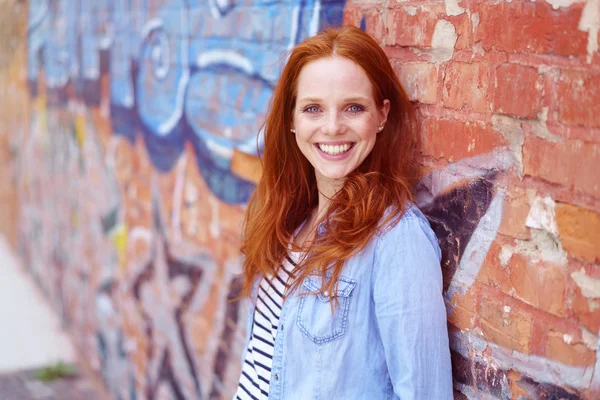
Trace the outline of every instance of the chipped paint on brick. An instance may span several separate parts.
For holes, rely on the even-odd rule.
[[[451,16],[457,16],[463,14],[466,10],[458,5],[459,1],[460,0],[444,0],[446,8],[446,15]]]
[[[454,25],[450,22],[446,20],[441,19],[436,22],[430,50],[425,51],[425,53],[429,54],[432,61],[438,64],[447,61],[451,59],[454,52],[454,47],[458,38]]]
[[[554,10],[558,10],[560,8],[568,8],[574,4],[579,3],[585,2],[585,0],[544,0],[552,6]]]
[[[600,31],[600,0],[588,0],[583,10],[579,24],[578,29],[585,32],[588,32],[587,54],[587,63],[590,64],[592,60],[594,53],[598,51],[599,47],[598,42],[598,34]]]
[[[411,16],[415,16],[417,13],[418,8],[414,6],[404,6],[403,9]]]
[[[573,342],[573,338],[572,335],[567,334],[563,334],[563,341],[567,344],[571,344]]]
[[[556,224],[555,211],[555,202],[551,197],[547,196],[543,197],[537,196],[533,201],[525,223],[526,226],[530,228],[530,239],[525,240],[517,239],[514,251],[528,256],[532,263],[536,263],[540,261],[550,261],[560,265],[565,265],[567,261],[567,254],[564,250],[560,241]]]
[[[534,199],[525,223],[527,227],[549,231],[554,237],[558,237],[558,231],[556,223],[555,204],[554,200],[549,196],[543,197],[539,196]]]
[[[520,177],[523,173],[523,153],[524,133],[521,127],[520,121],[514,118],[496,114],[491,117],[492,119],[493,129],[502,134],[502,135],[509,144],[509,148],[513,157]]]
[[[552,234],[545,230],[532,228],[530,231],[531,238],[527,240],[523,240],[519,239],[515,240],[515,252],[517,252],[528,256],[529,260],[533,263],[537,263],[541,261],[549,261],[561,265],[566,265],[567,261],[567,253],[563,250],[561,245]]]
[[[583,342],[586,346],[587,348],[591,350],[595,350],[598,345],[598,341],[599,339],[598,335],[595,334],[591,332],[587,329],[585,328],[581,328],[581,333]]]
[[[543,107],[541,111],[537,115],[538,119],[534,120],[527,120],[522,122],[525,128],[536,136],[545,139],[549,141],[556,142],[562,141],[563,139],[556,135],[550,132],[547,126],[548,112],[548,107]]]
[[[504,268],[508,267],[508,264],[514,253],[514,247],[508,245],[504,245],[501,249],[499,256],[499,260],[501,264],[501,266],[506,267]]]
[[[581,270],[573,272],[570,275],[581,290],[582,294],[586,297],[590,299],[596,299],[600,298],[600,279],[588,276],[582,267]]]

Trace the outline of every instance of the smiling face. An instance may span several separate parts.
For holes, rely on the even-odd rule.
[[[296,141],[300,150],[314,168],[319,191],[328,196],[333,196],[342,184],[345,178],[361,164],[373,149],[380,127],[384,126],[390,106],[388,99],[377,105],[373,95],[373,88],[365,72],[358,64],[344,57],[332,56],[310,62],[301,71],[298,78],[296,103],[293,113],[293,126],[295,130]]]

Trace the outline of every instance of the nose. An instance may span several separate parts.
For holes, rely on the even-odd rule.
[[[324,122],[323,130],[325,134],[330,135],[336,135],[342,132],[342,125],[341,117],[340,113],[336,111],[333,111],[328,113]]]

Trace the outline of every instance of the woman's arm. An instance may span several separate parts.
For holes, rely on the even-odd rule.
[[[373,274],[374,299],[377,322],[383,344],[388,369],[396,396],[403,400],[453,399],[451,364],[448,339],[446,310],[442,294],[442,279],[440,263],[440,251],[435,237],[428,223],[423,217],[417,216],[418,211],[412,213],[408,212],[392,229],[379,236],[375,254]]]

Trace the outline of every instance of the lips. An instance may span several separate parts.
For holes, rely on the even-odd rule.
[[[352,142],[347,142],[343,143],[328,144],[324,143],[317,143],[317,147],[324,153],[331,156],[338,156],[346,153],[353,147],[354,143]]]

